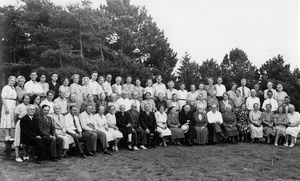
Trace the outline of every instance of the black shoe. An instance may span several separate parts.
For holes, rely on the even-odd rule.
[[[91,152],[88,152],[87,155],[90,156],[94,156],[95,154]]]
[[[103,150],[103,153],[108,155],[112,155],[112,153],[107,151],[106,149],[104,152]]]
[[[57,162],[59,160],[56,158],[50,158],[50,161]]]
[[[83,158],[87,158],[87,156],[83,153],[82,153],[79,155]]]

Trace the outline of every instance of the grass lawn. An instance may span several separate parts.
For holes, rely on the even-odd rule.
[[[273,145],[257,144],[240,143],[235,145],[199,146],[187,147],[170,146],[166,148],[157,148],[145,151],[132,152],[123,150],[111,156],[99,154],[95,157],[89,157],[85,159],[74,157],[67,158],[57,162],[52,162],[48,161],[44,164],[40,165],[30,162],[18,163],[0,158],[0,180],[5,181],[10,180],[14,181],[21,180],[300,180],[300,146],[299,144],[293,149],[282,147],[274,147]],[[3,154],[3,145],[0,150]]]

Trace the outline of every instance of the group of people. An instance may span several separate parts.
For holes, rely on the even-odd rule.
[[[63,78],[60,85],[57,72],[51,75],[51,80],[47,83],[45,75],[39,75],[39,83],[37,72],[33,71],[30,75],[30,79],[27,83],[24,76],[9,76],[7,85],[3,87],[1,94],[2,103],[0,128],[4,128],[6,133],[5,140],[14,142],[17,163],[29,159],[26,147],[33,147],[35,157],[37,162],[48,159],[55,161],[63,157],[67,157],[70,150],[75,150],[80,157],[94,156],[98,151],[110,155],[114,152],[119,152],[119,146],[120,140],[130,151],[144,150],[158,146],[167,147],[168,142],[177,145],[196,145],[217,144],[221,142],[235,143],[241,141],[261,142],[264,137],[266,143],[273,143],[277,146],[281,135],[285,140],[284,146],[289,147],[294,147],[300,130],[300,115],[290,103],[290,97],[283,90],[283,84],[277,84],[277,90],[273,89],[273,82],[268,82],[266,90],[262,91],[259,84],[255,84],[253,89],[248,89],[246,79],[242,79],[239,87],[234,82],[228,91],[222,83],[222,77],[218,77],[215,85],[213,78],[208,78],[207,85],[202,83],[197,87],[193,83],[190,87],[190,91],[187,91],[184,83],[179,84],[179,90],[175,89],[175,83],[171,80],[165,86],[160,75],[156,76],[154,85],[152,79],[148,79],[143,88],[140,79],[136,78],[134,84],[131,76],[127,76],[124,83],[119,75],[112,84],[112,75],[98,76],[98,72],[94,71],[90,77],[83,77],[80,83],[80,76],[76,73],[70,78]],[[20,148],[23,148],[23,156],[20,155]],[[13,136],[11,129],[15,129]]]

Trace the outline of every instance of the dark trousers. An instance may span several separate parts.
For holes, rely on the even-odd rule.
[[[217,123],[209,123],[208,126],[209,136],[209,140],[213,142],[213,143],[217,143],[220,139],[222,132],[222,130],[219,124]]]
[[[218,101],[219,102],[223,100],[223,96],[216,96],[216,97]]]
[[[63,147],[64,143],[64,140],[62,138],[58,137],[44,137],[42,140],[44,144],[47,151],[47,155],[51,158],[61,158],[62,154]]]
[[[82,138],[85,144],[85,145],[87,152],[96,152],[97,148],[97,134],[91,131],[87,131],[85,129],[82,133]]]
[[[158,135],[155,131],[155,129],[151,129],[151,131],[149,128],[150,132],[148,135],[145,130],[142,131],[145,131],[147,139],[147,146],[150,147],[154,147],[157,142],[157,139]]]
[[[147,136],[146,132],[142,129],[141,128],[138,128],[134,129],[134,131],[132,137],[133,142],[133,146],[147,145]]]
[[[82,146],[81,147],[80,141],[84,139],[81,137],[80,138],[78,134],[68,133],[69,135],[73,137],[75,145],[80,155],[81,153],[82,155],[83,151]]]
[[[31,140],[30,140],[28,144],[29,145],[34,147],[34,152],[37,157],[37,161],[46,160],[47,156],[46,155],[46,150],[42,139],[35,138]]]
[[[109,146],[107,141],[106,134],[104,132],[97,130],[92,131],[97,134],[97,151],[103,150],[103,151],[107,150],[108,145]]]

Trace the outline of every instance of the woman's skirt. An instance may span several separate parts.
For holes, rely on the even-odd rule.
[[[163,129],[159,127],[157,127],[157,131],[160,135],[161,137],[170,136],[172,135],[171,130],[169,128]]]
[[[298,126],[296,127],[288,127],[286,130],[286,135],[291,135],[293,137],[297,137],[300,132],[300,127]]]
[[[20,124],[20,120],[18,120],[15,127],[14,140],[14,147],[20,146],[20,142],[21,132]]]
[[[194,143],[197,144],[207,144],[208,142],[208,128],[206,127],[205,126],[202,130],[201,127],[197,126],[194,127],[195,131],[195,136]]]
[[[274,127],[263,127],[263,135],[266,137],[271,136],[275,136],[276,132]]]
[[[223,131],[224,129],[224,135],[228,137],[231,137],[238,136],[239,133],[238,132],[237,128],[234,126],[230,127],[228,126],[224,126]]]
[[[262,126],[258,127],[257,127],[252,124],[250,124],[251,133],[251,137],[252,139],[257,138],[263,138],[263,127]]]
[[[170,128],[171,132],[171,139],[173,140],[177,139],[181,139],[185,137],[183,132],[182,129],[178,128]]]
[[[277,135],[281,135],[285,136],[286,134],[286,127],[281,125],[277,125],[279,126],[275,126],[276,133]]]
[[[114,128],[109,128],[109,131],[112,133],[114,141],[115,139],[119,139],[123,138],[123,134],[118,130],[112,129]]]
[[[9,114],[7,114],[5,113],[5,109],[3,105],[2,104],[1,113],[1,117],[0,128],[13,128],[15,127],[14,116],[14,112],[16,105],[16,101],[12,100],[6,100],[7,105],[9,112]]]
[[[63,135],[58,135],[58,137],[62,138],[64,141],[63,149],[69,149],[70,144],[73,144],[74,142],[74,141],[73,137],[67,134]]]
[[[106,130],[105,128],[101,128],[100,131],[104,133],[105,133],[107,142],[113,141],[114,139],[113,133],[110,129]]]

